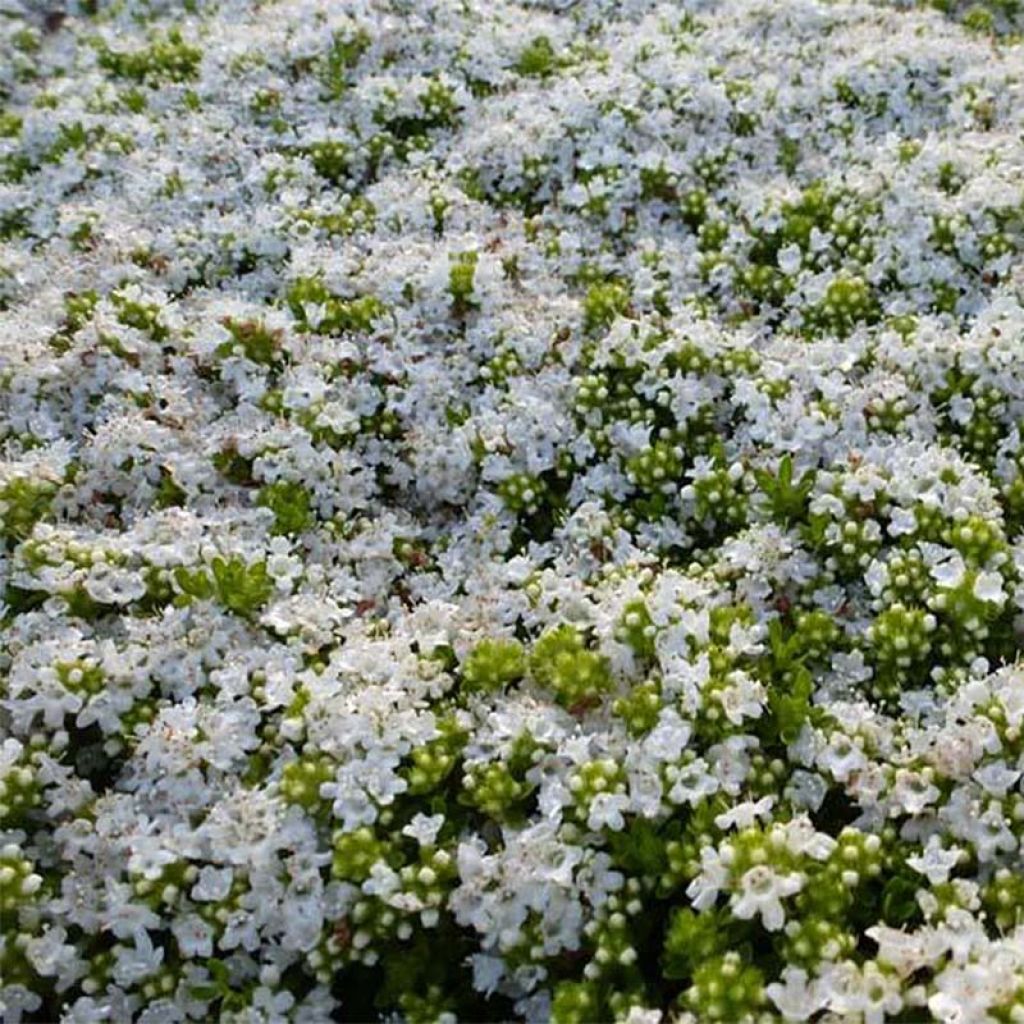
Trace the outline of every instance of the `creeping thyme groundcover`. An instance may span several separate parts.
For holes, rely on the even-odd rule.
[[[0,0],[0,1016],[7,1022],[620,1021],[624,1022],[865,1021],[1020,1022],[1024,1016],[1024,14],[1014,0],[978,4],[801,0],[191,0],[78,0],[65,7]]]

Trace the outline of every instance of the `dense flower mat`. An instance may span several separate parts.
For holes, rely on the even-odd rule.
[[[1014,0],[975,5],[758,0],[724,2],[416,0],[72,4],[66,11],[0,0],[0,1001],[4,1021],[554,1020],[1020,1021],[1024,1016],[1024,664],[1024,56]]]

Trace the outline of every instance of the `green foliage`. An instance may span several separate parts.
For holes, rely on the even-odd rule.
[[[757,469],[753,471],[759,489],[767,503],[772,518],[784,525],[788,525],[803,520],[806,516],[808,499],[813,490],[817,474],[812,470],[805,471],[798,481],[794,480],[793,459],[787,452],[780,460],[777,471],[773,474],[764,469]]]
[[[231,341],[220,346],[217,353],[221,358],[238,353],[252,362],[264,365],[275,365],[281,358],[280,348],[283,335],[280,330],[269,328],[261,321],[227,318],[221,322],[231,336]]]
[[[520,75],[543,78],[549,77],[556,72],[558,65],[558,58],[555,50],[550,40],[544,36],[539,36],[532,40],[520,53],[515,65],[515,69]]]
[[[291,481],[280,480],[263,486],[258,493],[256,501],[257,505],[268,508],[274,513],[275,520],[273,530],[274,534],[290,536],[302,533],[311,527],[315,521],[309,493],[301,484]]]
[[[673,911],[666,931],[662,956],[662,967],[665,978],[676,980],[684,980],[692,977],[701,964],[724,954],[735,941],[736,924],[726,909],[720,909],[698,913],[686,906]]]
[[[161,319],[161,308],[154,304],[138,301],[115,291],[109,297],[117,312],[117,318],[120,323],[140,331],[148,335],[156,342],[166,341],[171,333]],[[110,343],[117,349],[118,343],[112,338]]]
[[[197,78],[203,52],[199,47],[186,43],[179,29],[174,28],[163,34],[155,34],[148,47],[136,50],[120,51],[101,46],[98,57],[98,65],[114,77],[149,85],[155,85],[167,82],[180,83],[192,81]]]
[[[474,297],[474,287],[475,273],[478,260],[478,252],[473,251],[459,254],[452,262],[449,272],[449,289],[452,299],[453,312],[458,316],[464,316],[478,304]]]
[[[269,576],[264,562],[246,563],[240,556],[233,556],[229,559],[214,558],[211,564],[217,600],[227,609],[242,617],[251,618],[263,607],[273,591],[273,582]]]
[[[214,599],[226,609],[243,618],[252,618],[265,605],[275,587],[267,571],[265,562],[248,563],[238,555],[229,558],[215,557],[212,561],[209,574],[204,568],[192,570],[179,566],[174,573],[174,580],[185,601]]]
[[[369,294],[349,299],[343,299],[329,291],[322,278],[314,276],[297,278],[286,292],[286,301],[294,316],[305,329],[321,334],[354,333],[367,333],[371,331],[375,322],[387,313],[387,308],[379,299]],[[317,308],[320,318],[312,322],[308,318],[310,307]]]
[[[319,76],[325,88],[326,98],[336,100],[341,98],[348,87],[350,75],[371,45],[371,38],[365,30],[361,28],[351,33],[335,32],[323,61]]]

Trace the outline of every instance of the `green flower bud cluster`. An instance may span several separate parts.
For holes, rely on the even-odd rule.
[[[812,881],[796,896],[796,903],[801,912],[828,921],[840,921],[857,899],[859,888],[880,878],[889,859],[881,838],[877,834],[864,832],[848,826],[837,837],[836,845],[829,857],[814,874]]]
[[[5,927],[12,922],[16,924],[18,914],[35,900],[43,888],[43,877],[34,870],[35,865],[32,861],[22,856],[17,846],[8,843],[0,852],[0,917],[4,922]]]
[[[583,764],[568,777],[568,789],[572,796],[576,816],[581,822],[586,823],[594,799],[600,795],[607,794],[621,795],[627,792],[627,779],[623,767],[612,758],[604,758]]]
[[[576,411],[581,421],[595,428],[595,437],[599,439],[604,436],[596,427],[618,420],[634,423],[647,423],[653,427],[656,416],[655,410],[648,407],[636,394],[637,376],[633,371],[606,368],[589,373],[581,378],[577,384],[575,400]]]
[[[926,670],[937,623],[936,617],[925,610],[896,603],[888,607],[876,617],[866,632],[870,655],[877,668],[874,689],[879,698],[895,699],[904,686],[915,681],[916,676]]]
[[[825,566],[845,578],[861,576],[882,546],[882,531],[877,519],[867,516],[867,510],[856,510],[850,518],[836,520],[821,516],[812,517],[810,536],[812,542],[825,556]],[[864,518],[857,518],[860,511],[864,514]]]
[[[0,535],[10,545],[26,539],[31,533],[36,523],[49,517],[51,506],[57,487],[52,481],[24,476],[16,476],[0,485]]]
[[[515,771],[502,759],[471,766],[465,773],[462,784],[463,792],[460,796],[461,801],[477,809],[485,815],[499,821],[506,821],[513,818],[517,809],[537,786]]]
[[[908,605],[920,604],[924,602],[932,586],[930,575],[923,558],[917,550],[892,550],[884,565],[885,579],[875,604],[878,610],[896,603]]]
[[[646,662],[652,662],[655,656],[654,639],[657,631],[644,600],[638,598],[632,601],[625,607],[615,633],[615,638],[621,643],[627,644],[639,658]]]
[[[170,335],[169,329],[162,321],[162,311],[159,305],[139,301],[119,292],[112,292],[109,297],[116,311],[118,322],[147,334],[156,342],[162,342],[168,339]],[[108,342],[116,352],[120,345],[112,339]]]
[[[121,745],[117,752],[119,753],[134,746],[139,737],[139,733],[147,730],[157,716],[159,705],[156,697],[148,697],[136,701],[120,715],[120,728],[118,737],[113,740],[115,744],[119,741]]]
[[[803,911],[802,916],[788,921],[778,942],[781,956],[789,963],[811,970],[823,961],[838,961],[852,955],[857,943],[856,936],[840,922],[825,916],[818,916],[810,911]]]
[[[169,965],[161,965],[138,983],[138,992],[148,1003],[161,999],[170,999],[176,991],[181,978],[177,969]]]
[[[506,387],[510,379],[522,372],[523,368],[521,360],[517,352],[512,347],[499,352],[487,363],[482,366],[480,372],[481,378],[489,384],[495,387],[502,388]]]
[[[371,827],[363,826],[351,832],[335,831],[333,843],[332,876],[342,880],[361,883],[370,877],[372,867],[379,862],[390,863],[393,857],[390,846],[387,842],[379,838]]]
[[[535,515],[547,499],[547,488],[543,480],[538,477],[525,473],[515,473],[502,480],[497,489],[499,495],[508,509],[518,515]]]
[[[448,850],[426,845],[420,848],[418,861],[402,866],[398,872],[403,892],[414,896],[420,909],[420,921],[426,927],[435,927],[446,896],[458,878],[458,869],[454,858]]]
[[[765,796],[778,796],[789,776],[790,770],[782,759],[777,757],[771,758],[761,752],[757,752],[751,758],[750,771],[746,780],[746,784],[753,798],[758,799]]]
[[[774,1018],[766,1009],[767,1000],[763,973],[755,966],[745,965],[739,953],[731,951],[718,958],[702,962],[694,973],[690,987],[686,990],[681,1000],[685,1007],[695,1013],[700,1020],[714,1022],[770,1021]]]
[[[286,765],[282,771],[280,785],[282,797],[286,803],[300,806],[313,813],[322,813],[330,803],[321,796],[321,786],[334,780],[337,767],[333,758],[326,754],[315,751],[304,752],[297,760]]]
[[[397,867],[400,901],[405,909],[400,909],[383,897],[365,896],[357,898],[348,915],[337,921],[314,950],[307,955],[307,962],[319,981],[327,983],[334,974],[347,964],[356,963],[372,966],[380,960],[380,949],[391,948],[398,954],[394,942],[408,943],[421,928],[432,930],[438,927],[447,895],[457,880],[458,873],[454,858],[447,850],[421,846],[416,860]],[[335,835],[334,875],[353,880],[368,877],[374,865],[384,860],[393,872],[402,859],[395,849],[379,842],[369,830],[359,829],[349,837]]]
[[[372,202],[364,196],[345,193],[340,197],[336,206],[332,206],[330,212],[315,212],[303,209],[295,211],[294,215],[300,231],[307,226],[323,231],[327,236],[344,238],[359,233],[373,231],[376,221],[376,208]]]
[[[36,870],[33,861],[23,856],[16,844],[8,844],[0,849],[0,973],[5,985],[21,984],[29,986],[39,983],[37,977],[26,956],[27,945],[38,933],[38,905],[45,897],[44,879]]]
[[[941,420],[945,435],[966,455],[984,467],[993,466],[995,452],[1008,431],[1007,396],[996,387],[984,384],[971,375],[950,371],[947,377],[948,385],[932,394],[931,401],[938,410],[947,410]]]
[[[72,662],[57,662],[54,667],[57,677],[60,682],[67,690],[87,697],[96,695],[104,689],[105,677],[102,668],[92,659],[78,659]]]
[[[462,688],[468,692],[487,692],[500,690],[517,682],[525,675],[527,664],[525,652],[521,644],[511,639],[486,639],[479,642],[469,653],[461,665]]]
[[[215,936],[220,937],[231,920],[244,912],[243,899],[252,889],[247,873],[243,870],[234,868],[229,889],[222,898],[215,900],[203,900],[195,903],[195,912],[213,929]]]
[[[87,972],[82,982],[82,990],[89,995],[93,995],[104,990],[111,980],[116,962],[113,948],[97,950],[88,960]]]
[[[735,532],[746,524],[749,507],[748,496],[755,486],[755,479],[738,461],[728,464],[724,454],[720,453],[715,457],[713,469],[705,470],[694,476],[693,483],[682,489],[681,496],[694,501],[694,515],[702,529],[716,536],[724,532]]]
[[[455,1024],[457,1018],[453,1011],[456,1002],[439,984],[429,985],[424,993],[403,992],[399,998],[399,1005],[408,1024]]]
[[[648,493],[671,494],[677,490],[684,466],[685,452],[682,446],[672,438],[667,437],[657,440],[648,448],[631,457],[626,464],[626,474],[630,481],[639,489]]]
[[[826,287],[824,296],[817,308],[808,312],[807,321],[810,328],[823,333],[833,333],[845,338],[859,323],[876,323],[880,315],[879,301],[871,285],[861,277],[851,274],[844,274],[836,277]]]
[[[906,420],[911,410],[911,406],[907,399],[902,396],[880,399],[865,410],[865,416],[869,430],[873,432],[896,435],[904,429]]]
[[[666,931],[662,955],[662,966],[666,979],[681,980],[691,978],[699,965],[719,956],[736,943],[738,925],[725,909],[717,908],[699,914],[687,906],[673,909]]]
[[[615,981],[615,989],[627,989],[634,986],[630,983],[639,981],[638,963],[639,957],[634,929],[643,912],[639,881],[631,878],[622,894],[612,894],[599,913],[586,924],[584,932],[591,955],[583,970],[584,978],[591,981]]]
[[[182,859],[165,864],[154,874],[138,874],[133,877],[132,885],[135,896],[148,904],[155,910],[165,910],[174,906],[185,896],[200,874],[197,867]]]
[[[13,828],[42,803],[43,789],[30,754],[23,752],[22,756],[0,776],[0,826],[6,829]]]
[[[597,984],[587,981],[561,981],[555,988],[551,1008],[551,1024],[584,1024],[601,1019],[601,1000]]]
[[[348,145],[340,140],[331,139],[315,142],[303,147],[297,147],[292,151],[299,155],[306,156],[317,174],[336,186],[344,184],[350,172],[350,150]]]
[[[640,736],[654,728],[657,723],[664,704],[660,685],[655,679],[633,686],[628,694],[615,700],[612,706],[613,714],[622,719],[631,735]]]
[[[598,653],[587,649],[582,635],[571,625],[563,625],[550,630],[541,636],[534,646],[530,656],[530,669],[533,679],[541,686],[551,690],[559,704],[571,710],[581,710],[598,703],[612,686],[612,679],[607,660]]]
[[[468,737],[466,731],[459,725],[454,716],[446,716],[438,722],[439,736],[413,749],[409,756],[410,764],[404,773],[408,783],[408,794],[419,795],[431,792],[438,788],[452,772],[463,751]]]
[[[628,310],[631,299],[630,291],[626,284],[618,281],[611,281],[603,283],[594,283],[589,289],[583,302],[583,331],[588,334],[595,334],[610,327],[613,322]]]
[[[414,114],[400,114],[381,107],[376,113],[375,118],[382,126],[401,154],[409,148],[422,148],[429,143],[428,134],[432,131],[454,127],[458,121],[458,103],[453,90],[438,77],[433,77],[417,97],[418,112]]]
[[[1010,932],[1024,923],[1024,876],[1004,867],[998,869],[988,884],[983,887],[981,896],[983,905],[989,917],[1003,934]]]

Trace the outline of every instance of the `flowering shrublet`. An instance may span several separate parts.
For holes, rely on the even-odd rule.
[[[17,1021],[623,1020],[1017,1020],[1024,1012],[1020,861],[1024,829],[1024,275],[1020,3],[827,3],[328,4],[317,0],[175,4],[73,2],[57,14],[14,0],[0,12],[0,900],[0,1017]]]

